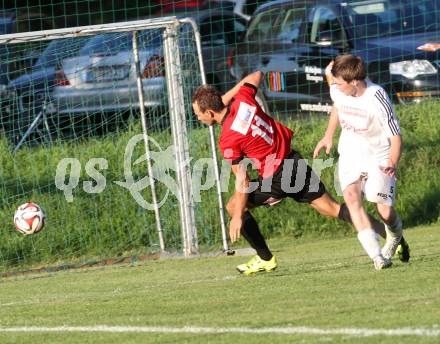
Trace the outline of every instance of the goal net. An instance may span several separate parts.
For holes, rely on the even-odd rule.
[[[159,20],[148,20],[0,36],[0,45],[7,53],[7,61],[2,61],[2,67],[15,71],[9,87],[1,90],[1,172],[2,206],[1,210],[2,236],[0,243],[0,263],[2,271],[20,269],[25,266],[130,256],[137,257],[152,253],[182,251],[186,256],[198,253],[200,248],[223,244],[223,249],[227,248],[217,165],[213,129],[200,126],[192,114],[191,97],[195,88],[205,81],[197,28],[190,20],[170,17]],[[46,212],[46,225],[41,233],[23,236],[14,230],[12,216],[19,205],[30,201],[39,204]]]

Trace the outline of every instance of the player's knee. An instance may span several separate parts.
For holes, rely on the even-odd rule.
[[[378,203],[377,208],[379,215],[383,221],[387,222],[393,220],[394,216],[394,212],[392,207],[384,205],[379,204]]]

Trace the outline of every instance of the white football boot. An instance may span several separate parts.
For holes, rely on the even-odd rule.
[[[392,266],[392,264],[391,259],[386,258],[381,255],[377,255],[373,260],[375,269],[378,270],[380,270],[388,268]]]

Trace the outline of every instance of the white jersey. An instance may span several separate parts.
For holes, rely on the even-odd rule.
[[[339,120],[342,130],[338,148],[340,158],[350,163],[352,167],[357,166],[363,172],[372,165],[380,165],[384,164],[388,161],[390,152],[390,137],[400,134],[400,130],[399,123],[393,109],[391,102],[384,89],[378,85],[366,80],[367,87],[363,95],[358,97],[348,96],[337,89],[335,84],[330,87],[330,95],[338,111]]]
[[[338,148],[339,154],[338,173],[340,186],[343,192],[348,185],[358,180],[362,180],[362,190],[367,200],[376,203],[382,203],[392,206],[395,200],[396,184],[395,177],[386,176],[379,168],[386,165],[389,159],[391,145],[390,137],[401,134],[398,121],[386,92],[378,85],[366,80],[367,87],[363,95],[359,97],[348,96],[338,90],[335,85],[331,86],[330,93],[338,112],[339,119],[342,130]]]

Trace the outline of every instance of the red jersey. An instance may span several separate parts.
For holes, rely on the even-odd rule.
[[[257,90],[255,86],[246,83],[241,87],[230,105],[229,111],[226,114],[222,122],[222,130],[219,141],[219,145],[224,158],[233,164],[237,164],[241,160],[246,157],[250,159],[262,178],[266,178],[270,177],[277,171],[283,160],[291,151],[291,143],[293,132],[266,114],[256,102],[255,97]]]

